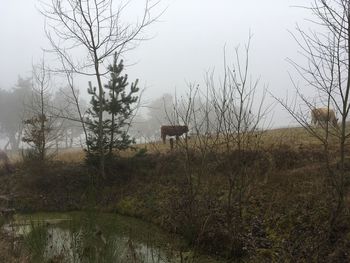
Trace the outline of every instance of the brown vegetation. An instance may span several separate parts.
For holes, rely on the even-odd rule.
[[[173,151],[163,148],[159,151],[126,153],[127,157],[119,158],[106,168],[107,179],[98,183],[93,205],[100,211],[115,212],[141,218],[161,226],[166,230],[180,234],[197,250],[206,251],[211,254],[226,258],[241,258],[248,262],[349,262],[350,235],[349,214],[346,208],[339,217],[334,227],[329,227],[332,216],[332,208],[335,202],[333,190],[329,183],[321,146],[309,140],[307,134],[298,129],[294,130],[269,130],[264,136],[262,146],[259,150],[230,151],[230,154],[221,153],[220,157],[214,152],[207,152],[205,158],[205,169],[203,169],[203,156],[195,149],[187,149],[186,155],[180,146]],[[4,194],[13,193],[13,205],[19,212],[81,210],[91,205],[92,172],[81,163],[55,161],[44,167],[17,164],[17,173],[12,177],[1,177],[0,193]],[[227,203],[230,186],[227,175],[228,170],[243,174],[242,179],[250,181],[241,188],[234,184],[232,203]],[[284,133],[293,133],[298,139],[291,143]],[[332,159],[332,169],[337,169],[338,160]],[[194,137],[188,143],[194,145]],[[348,196],[346,207],[350,205]],[[348,180],[345,187],[349,187]]]

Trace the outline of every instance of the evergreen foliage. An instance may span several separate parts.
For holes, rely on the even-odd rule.
[[[104,85],[104,92],[101,101],[98,95],[96,87],[92,87],[91,81],[89,84],[88,92],[92,97],[90,102],[91,106],[88,112],[89,115],[87,125],[89,131],[87,144],[88,144],[90,150],[88,153],[88,161],[95,160],[97,164],[97,158],[100,154],[100,148],[99,141],[102,141],[103,150],[103,154],[108,157],[112,157],[116,153],[121,150],[128,148],[133,141],[133,140],[128,133],[128,129],[134,110],[133,104],[137,103],[138,97],[136,95],[139,90],[137,86],[138,80],[130,84],[130,90],[126,90],[129,85],[128,80],[128,74],[122,75],[124,68],[123,59],[118,63],[117,55],[115,54],[113,64],[108,67],[110,74],[110,79],[108,84]],[[101,107],[104,114],[103,121],[103,136],[102,140],[99,140],[99,118],[98,118]]]
[[[47,147],[47,140],[50,134],[53,130],[51,126],[48,119],[45,114],[38,114],[37,116],[26,119],[23,122],[25,126],[24,130],[24,134],[21,141],[28,143],[32,148],[34,155],[33,157],[42,161],[44,161],[46,157]]]

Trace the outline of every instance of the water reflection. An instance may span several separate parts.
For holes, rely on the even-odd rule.
[[[113,235],[106,240],[100,237],[95,233],[91,233],[95,236],[87,236],[82,229],[78,233],[61,227],[50,227],[48,230],[48,242],[45,251],[44,257],[47,259],[60,256],[65,258],[65,262],[84,262],[88,261],[92,262],[113,262],[108,260],[116,260],[114,262],[140,262],[151,263],[155,262],[160,263],[167,263],[176,262],[175,256],[163,249],[147,244],[135,241],[126,236]]]
[[[48,213],[29,215],[16,215],[14,221],[3,227],[14,235],[19,235],[23,236],[25,246],[29,251],[32,257],[31,262],[62,262],[77,263],[102,262],[107,263],[111,262],[116,263],[173,263],[177,262],[184,263],[210,263],[221,262],[212,258],[191,252],[185,242],[176,236],[172,236],[153,225],[134,218],[126,217],[114,214],[104,214],[75,212],[73,213]]]
[[[45,218],[45,215],[31,216],[22,216],[16,219],[13,223],[4,227],[15,234],[24,236],[25,243],[37,260],[41,260],[48,261],[54,259],[60,262],[70,262],[74,263],[87,262],[124,262],[165,263],[180,262],[178,249],[181,242],[175,238],[169,236],[152,225],[130,218],[107,214],[105,215],[89,215],[81,213],[72,213],[69,217],[59,218]]]

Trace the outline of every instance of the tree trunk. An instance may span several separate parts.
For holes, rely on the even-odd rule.
[[[99,91],[99,103],[100,101],[99,110],[99,131],[98,135],[99,135],[98,141],[99,151],[100,157],[99,155],[100,169],[100,173],[101,177],[105,179],[105,157],[103,143],[103,108],[102,104],[104,96],[102,83],[100,74],[99,69],[99,65],[97,59],[97,55],[95,51],[95,68],[98,85]]]

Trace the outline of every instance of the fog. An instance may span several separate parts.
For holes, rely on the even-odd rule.
[[[249,36],[250,31],[252,35],[250,62],[253,78],[260,78],[261,90],[265,85],[271,93],[278,97],[283,97],[294,92],[288,73],[296,74],[286,61],[287,57],[298,61],[298,48],[289,31],[293,31],[297,23],[303,25],[308,13],[303,9],[291,7],[305,2],[293,0],[255,0],[243,1],[221,0],[217,1],[207,0],[162,0],[159,10],[166,9],[159,21],[148,28],[146,37],[151,38],[141,43],[137,48],[124,55],[130,80],[139,78],[141,85],[145,90],[143,97],[143,106],[167,93],[185,94],[188,88],[188,83],[195,83],[204,86],[204,75],[209,70],[215,70],[218,77],[222,73],[224,48],[229,62],[234,58],[234,48],[239,45],[244,48]],[[1,38],[0,47],[2,58],[0,64],[1,77],[0,82],[0,89],[11,89],[15,84],[19,75],[26,78],[31,75],[32,64],[42,59],[42,49],[49,48],[44,29],[45,20],[39,12],[40,4],[37,0],[17,0],[13,1],[5,0],[0,2],[0,34]],[[294,124],[292,118],[277,105],[271,115],[273,128]],[[89,78],[79,78],[79,89],[85,93]],[[275,103],[273,99],[268,96],[266,100],[267,104]],[[134,1],[132,5],[138,5],[139,1]],[[134,15],[132,10],[128,15]]]

